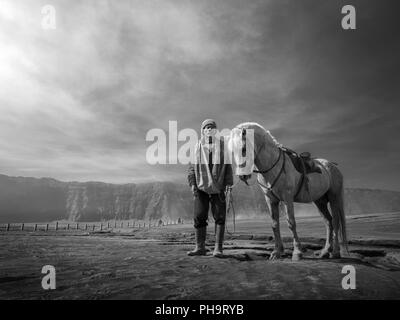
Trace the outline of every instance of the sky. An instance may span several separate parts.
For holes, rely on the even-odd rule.
[[[146,160],[146,150],[152,143],[145,140],[146,133],[155,127],[168,131],[168,121],[177,121],[178,129],[191,128],[197,131],[203,119],[214,118],[220,128],[232,128],[242,122],[255,121],[267,128],[281,144],[300,152],[309,150],[314,156],[338,162],[347,186],[400,191],[400,89],[400,22],[394,1],[368,1],[262,0],[206,0],[120,1],[0,0],[0,174],[16,176],[50,177],[65,181],[101,181],[115,183],[162,181],[186,182],[186,165],[149,165]],[[343,30],[341,26],[341,7],[350,3],[356,8],[356,30]],[[56,17],[56,29],[44,29],[42,7],[47,4],[54,5]]]

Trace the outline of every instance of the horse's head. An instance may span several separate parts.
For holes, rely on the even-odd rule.
[[[233,156],[234,161],[236,165],[236,175],[243,181],[247,184],[247,180],[249,180],[253,171],[254,163],[254,130],[244,127],[235,127],[231,132],[229,142],[229,148]]]

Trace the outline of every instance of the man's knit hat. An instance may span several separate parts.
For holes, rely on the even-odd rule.
[[[204,120],[201,126],[201,131],[208,125],[213,125],[214,128],[218,128],[217,127],[215,120],[211,119],[207,119],[205,120]]]

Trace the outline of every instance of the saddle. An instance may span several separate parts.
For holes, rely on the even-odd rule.
[[[288,155],[297,171],[301,174],[317,173],[321,173],[322,174],[321,166],[320,165],[315,159],[311,158],[311,154],[308,152],[304,152],[300,154],[288,148],[283,148],[283,151]]]
[[[282,147],[283,151],[288,155],[292,162],[296,170],[301,174],[301,178],[298,185],[297,191],[294,197],[295,201],[296,200],[301,191],[304,197],[304,191],[309,198],[308,179],[307,174],[312,173],[318,173],[322,174],[321,166],[315,159],[311,158],[311,154],[308,152],[304,152],[300,154],[288,148]]]

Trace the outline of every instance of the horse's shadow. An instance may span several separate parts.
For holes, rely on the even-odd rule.
[[[385,256],[381,257],[369,257],[360,255],[356,257],[349,255],[345,255],[340,258],[322,258],[318,255],[320,250],[307,250],[304,254],[300,261],[309,262],[316,262],[346,265],[346,264],[357,265],[390,271],[400,271],[400,264],[388,260]],[[262,260],[267,261],[292,261],[292,254],[290,249],[286,249],[279,259],[269,260],[271,255],[272,249],[261,248],[258,250],[246,251],[247,248],[242,248],[243,252],[234,252],[230,253],[229,251],[238,251],[237,247],[231,250],[227,247],[224,251],[224,255],[221,259],[234,259],[240,261],[258,261]]]

